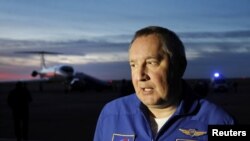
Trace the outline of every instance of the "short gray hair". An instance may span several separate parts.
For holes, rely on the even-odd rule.
[[[182,77],[185,71],[187,64],[184,45],[177,35],[172,31],[168,29],[162,27],[156,26],[148,26],[137,31],[132,39],[131,43],[130,44],[130,48],[133,43],[138,37],[152,35],[152,34],[157,35],[160,39],[163,45],[163,49],[170,59],[170,72],[173,73],[174,76],[180,78]]]

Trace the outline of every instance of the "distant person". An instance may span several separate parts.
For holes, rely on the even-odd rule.
[[[95,132],[94,141],[118,141],[122,140],[145,141],[160,141],[190,140],[208,141],[208,125],[215,124],[231,125],[235,123],[234,119],[225,111],[220,107],[206,100],[195,96],[191,88],[182,78],[186,68],[186,60],[184,47],[178,36],[173,32],[165,28],[156,26],[148,26],[136,32],[134,37],[131,42],[129,50],[129,60],[131,71],[133,85],[135,89],[135,93],[124,97],[119,98],[105,105],[99,117]]]
[[[17,82],[15,88],[11,91],[10,92],[8,96],[8,103],[12,111],[13,116],[15,133],[17,140],[18,141],[24,140],[28,140],[28,136],[29,118],[29,105],[32,100],[31,94],[30,93],[25,84],[26,83],[21,82]]]

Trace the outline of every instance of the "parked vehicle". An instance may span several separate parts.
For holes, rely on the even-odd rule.
[[[215,73],[213,79],[212,77],[211,86],[212,91],[217,92],[227,92],[229,89],[229,85],[226,80],[221,74],[217,73]]]

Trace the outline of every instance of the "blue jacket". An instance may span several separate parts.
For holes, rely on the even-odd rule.
[[[204,99],[200,99],[191,94],[191,89],[186,87],[184,91],[183,99],[182,99],[175,112],[155,136],[154,136],[150,127],[150,123],[148,111],[146,107],[141,103],[135,94],[120,98],[113,101],[105,105],[99,117],[94,137],[94,141],[167,141],[175,141],[177,140],[182,141],[186,140],[193,141],[199,140],[200,141],[204,141],[208,140],[207,129],[208,131],[208,125],[221,124],[235,124],[234,119],[225,111],[221,108],[214,104]]]

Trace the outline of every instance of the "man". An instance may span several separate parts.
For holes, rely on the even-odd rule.
[[[15,88],[9,93],[8,98],[8,103],[12,111],[14,123],[15,133],[17,140],[17,141],[21,141],[22,139],[27,140],[28,140],[28,136],[29,112],[29,105],[32,100],[31,94],[30,93],[25,84],[26,83],[21,82],[17,82]]]
[[[98,120],[94,140],[97,141],[116,141],[120,140],[139,141],[164,141],[187,140],[191,141],[196,140],[207,140],[208,137],[207,132],[209,124],[234,124],[234,119],[221,108],[203,99],[200,99],[193,94],[191,88],[182,79],[187,64],[186,60],[184,47],[177,35],[173,32],[165,28],[154,26],[150,26],[137,31],[130,45],[129,54],[129,59],[131,70],[132,80],[136,93],[128,96],[117,99],[107,104],[103,109]]]

